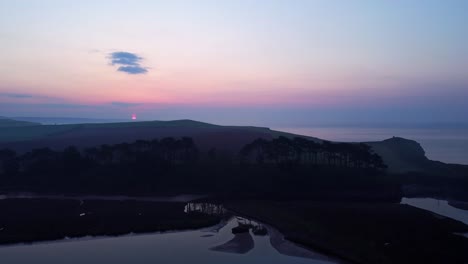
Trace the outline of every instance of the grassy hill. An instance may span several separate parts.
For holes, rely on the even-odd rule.
[[[38,123],[30,122],[26,121],[22,121],[10,119],[5,117],[0,117],[0,128],[15,127],[25,127],[41,125]]]
[[[47,147],[59,150],[71,145],[73,145],[79,148],[83,148],[105,144],[115,144],[125,142],[130,142],[141,139],[148,140],[166,137],[192,137],[198,146],[203,150],[212,149],[216,149],[220,151],[237,151],[246,144],[258,138],[269,139],[283,135],[289,137],[297,136],[293,134],[270,130],[269,128],[244,126],[222,126],[189,120],[176,120],[174,121],[157,121],[85,124],[51,125],[39,125],[24,127],[6,127],[0,131],[0,148],[10,148],[20,152],[28,151],[34,148]]]

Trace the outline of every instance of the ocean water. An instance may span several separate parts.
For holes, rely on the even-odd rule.
[[[468,165],[468,128],[387,128],[357,127],[276,127],[272,129],[310,136],[332,141],[351,142],[355,142],[378,141],[390,138],[394,136],[401,137],[414,140],[420,143],[424,149],[428,158],[432,160],[441,161],[447,163],[455,163]]]

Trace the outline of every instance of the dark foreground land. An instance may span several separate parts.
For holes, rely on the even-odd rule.
[[[52,199],[6,199],[0,201],[0,244],[10,244],[62,239],[66,237],[73,238],[88,236],[113,236],[131,233],[140,233],[176,230],[193,229],[215,225],[220,221],[219,217],[193,212],[188,214],[184,212],[185,203],[173,202],[114,201],[90,200],[83,201],[68,199],[62,200]]]
[[[223,201],[227,208],[238,214],[272,225],[284,234],[285,238],[316,251],[338,257],[348,262],[357,263],[468,263],[468,239],[455,233],[468,233],[468,226],[460,222],[416,208],[406,205],[387,203],[295,201],[254,201],[250,200],[232,201]],[[32,242],[89,236],[113,236],[131,233],[142,233],[201,228],[217,224],[223,216],[193,211],[184,213],[185,203],[177,202],[123,201],[56,199],[44,199],[10,199],[0,200],[0,210],[2,214],[0,221],[0,244],[28,243]]]
[[[460,222],[406,205],[386,203],[355,203],[333,202],[307,202],[303,201],[287,202],[243,201],[226,203],[228,208],[242,214],[272,225],[279,229],[285,236],[289,240],[330,255],[334,255],[353,263],[468,263],[468,239],[455,233],[468,233],[468,226]]]
[[[43,126],[35,124],[3,127],[0,131],[0,191],[5,193],[30,192],[38,194],[156,196],[174,195],[184,193],[208,195],[223,200],[229,209],[276,227],[290,240],[355,263],[468,263],[468,238],[453,233],[468,233],[468,228],[465,224],[409,206],[396,204],[404,197],[435,197],[466,202],[451,202],[454,206],[465,209],[468,198],[468,166],[441,163],[429,160],[417,142],[400,138],[393,138],[379,142],[357,143],[340,143],[253,127],[226,127],[185,120],[168,122],[150,122]],[[220,217],[193,212],[189,214],[184,213],[184,203],[139,201],[65,200],[39,199],[0,199],[0,244],[7,244],[87,236],[118,235],[130,233],[191,229],[214,225],[220,221]]]

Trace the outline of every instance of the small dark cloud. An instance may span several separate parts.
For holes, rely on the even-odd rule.
[[[149,71],[145,68],[138,66],[120,66],[117,70],[117,71],[124,72],[130,74],[144,74],[148,72]]]
[[[136,103],[120,102],[112,102],[111,104],[115,106],[124,107],[132,107],[141,105],[141,103]]]
[[[135,54],[127,52],[114,52],[110,54],[111,60],[112,65],[117,65],[115,64],[122,65],[136,66],[140,64],[139,63],[143,58],[138,56]]]
[[[140,63],[143,59],[143,58],[133,53],[120,51],[121,52],[114,52],[109,55],[111,65],[119,65],[119,67],[117,71],[126,73],[131,74],[144,74],[148,72],[147,68],[142,66]]]

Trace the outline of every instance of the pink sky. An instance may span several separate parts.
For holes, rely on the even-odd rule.
[[[371,111],[405,107],[416,113],[438,112],[441,119],[449,117],[463,118],[458,114],[464,110],[459,98],[468,97],[468,39],[466,10],[467,4],[461,1],[448,4],[436,1],[415,2],[397,1],[381,3],[354,1],[338,4],[334,1],[298,1],[293,4],[274,0],[267,6],[249,1],[227,1],[220,3],[206,0],[198,2],[180,1],[166,2],[140,1],[135,3],[116,1],[111,5],[89,1],[81,1],[73,6],[55,1],[0,3],[0,57],[0,115],[84,115],[109,116],[130,115],[129,111],[138,111],[150,118],[162,118],[156,112],[162,108],[183,112],[190,118],[191,109],[269,109],[318,109],[349,112],[366,107]],[[112,55],[121,52],[135,56],[131,61]],[[61,105],[60,112],[50,105]],[[168,112],[166,117],[179,116]]]

